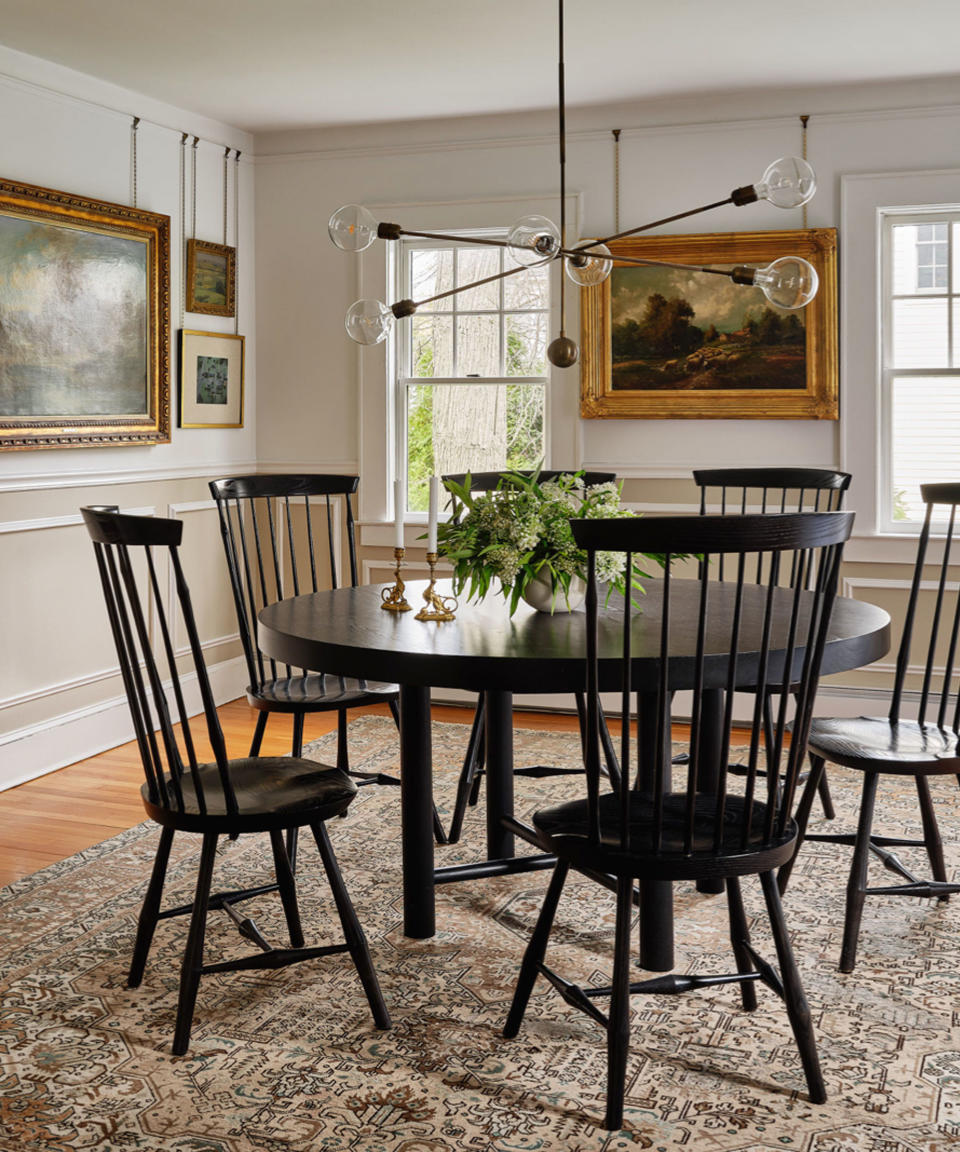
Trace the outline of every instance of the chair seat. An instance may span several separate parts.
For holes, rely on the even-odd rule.
[[[698,796],[694,811],[693,853],[685,855],[686,793],[664,794],[660,849],[653,851],[652,835],[655,819],[651,797],[638,793],[630,793],[629,832],[630,851],[620,851],[620,799],[615,793],[606,793],[599,800],[600,844],[589,841],[587,799],[572,801],[536,812],[532,822],[554,853],[574,866],[611,874],[646,879],[679,880],[752,874],[773,869],[790,857],[796,833],[795,823],[789,820],[783,835],[768,843],[763,836],[767,805],[755,800],[748,815],[745,798],[728,795],[725,805],[723,843],[717,848],[713,847],[715,798],[705,794]],[[749,814],[751,830],[744,844],[743,832]]]
[[[179,830],[202,832],[251,832],[290,828],[325,820],[344,813],[358,790],[353,781],[340,769],[309,760],[286,757],[235,758],[227,764],[239,811],[236,815],[227,812],[221,781],[216,764],[202,764],[198,768],[206,810],[201,813],[192,776],[187,769],[181,781],[185,811],[179,812],[150,800],[147,784],[142,785],[141,793],[147,813],[160,824]],[[172,797],[172,786],[168,775],[166,783]]]
[[[398,685],[357,679],[329,674],[310,673],[266,681],[258,687],[247,686],[247,698],[251,705],[259,710],[280,711],[326,711],[386,701],[399,693]]]
[[[809,752],[834,763],[855,769],[909,775],[920,773],[957,773],[960,769],[960,752],[957,733],[933,724],[902,720],[892,724],[887,718],[816,718],[812,721],[808,743]]]

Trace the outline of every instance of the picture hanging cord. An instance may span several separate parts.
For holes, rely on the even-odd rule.
[[[807,141],[808,135],[807,130],[808,122],[810,118],[809,114],[802,114],[800,117],[802,128],[802,158],[807,161]],[[807,206],[805,201],[802,208],[802,226],[805,231],[808,227]]]
[[[137,155],[137,134],[140,118],[136,116],[132,117],[131,132],[131,201],[132,207],[137,208],[137,191],[138,178]]]
[[[239,166],[241,151],[236,149],[234,159],[234,236],[235,256],[234,260],[235,290],[234,325],[235,334],[239,334],[239,304],[240,300],[239,257],[240,250],[239,239],[239,188],[240,170]]]
[[[186,260],[186,226],[185,222],[186,212],[186,166],[185,149],[189,134],[182,131],[180,145],[180,163],[179,167],[180,185],[180,213],[179,220],[180,242],[180,320],[179,327],[184,329],[185,311]]]
[[[191,186],[192,205],[191,218],[191,238],[196,239],[197,184],[197,151],[200,140],[199,136],[194,136],[192,146],[192,163]]]
[[[225,247],[228,243],[228,184],[229,180],[228,167],[228,161],[231,149],[228,145],[224,148],[223,161],[223,238],[222,242]]]
[[[620,141],[621,129],[612,129],[614,144],[614,232],[620,232]]]

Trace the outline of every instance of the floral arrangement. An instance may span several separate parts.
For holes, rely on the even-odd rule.
[[[635,514],[620,504],[620,485],[612,482],[584,487],[581,472],[562,474],[555,479],[540,481],[538,471],[531,476],[506,471],[494,491],[471,493],[469,474],[462,485],[449,481],[444,482],[453,497],[453,516],[438,527],[438,548],[454,564],[454,592],[459,595],[468,587],[470,599],[484,598],[496,578],[512,614],[532,583],[547,580],[552,587],[554,608],[561,592],[569,611],[572,582],[587,578],[587,555],[576,546],[570,525],[572,519],[607,519],[631,517]],[[623,592],[624,574],[622,553],[597,553],[596,566],[598,579]]]

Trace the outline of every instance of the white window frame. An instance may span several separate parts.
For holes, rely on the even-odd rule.
[[[412,326],[409,322],[398,326],[394,343],[395,357],[394,376],[396,392],[394,401],[395,421],[395,456],[399,473],[406,476],[408,469],[407,451],[408,409],[409,390],[411,386],[451,385],[468,387],[471,380],[486,384],[527,385],[544,385],[544,425],[543,458],[544,462],[551,460],[550,395],[550,376],[548,363],[542,376],[529,377],[501,375],[478,377],[466,376],[444,377],[414,377],[406,375],[411,353]],[[441,248],[446,250],[469,247],[470,237],[504,239],[507,229],[487,229],[474,230],[466,235],[460,229],[446,233],[449,241],[401,241],[394,247],[394,298],[409,295],[410,253],[413,249]],[[521,311],[505,307],[503,295],[504,285],[502,279],[497,285],[499,292],[499,306],[497,310],[484,310],[484,314],[498,316],[500,324],[501,350],[504,356],[506,351],[505,317],[507,313]],[[547,311],[548,327],[553,315],[551,282],[551,304]],[[456,354],[457,327],[453,325],[454,354]],[[407,512],[410,519],[423,513]],[[547,342],[552,338],[548,328]],[[450,302],[442,301],[441,307]]]
[[[919,212],[960,206],[960,168],[902,173],[891,172],[848,175],[841,180],[841,235],[843,251],[841,286],[841,467],[854,475],[847,505],[857,510],[854,538],[844,552],[849,561],[911,563],[916,549],[911,538],[919,531],[919,524],[894,522],[885,498],[890,443],[885,441],[885,403],[880,317],[883,305],[882,232],[884,214]]]
[[[948,230],[960,219],[960,204],[930,206],[919,211],[913,208],[881,208],[879,215],[879,235],[881,270],[880,309],[879,313],[880,339],[881,434],[880,487],[878,513],[881,530],[895,534],[917,534],[922,524],[919,520],[897,521],[893,515],[893,379],[954,376],[960,388],[960,366],[952,367],[954,349],[960,337],[960,333],[954,331],[954,313],[951,304],[958,297],[953,288],[953,268],[949,254],[954,245],[948,241],[947,288],[919,288],[907,297],[897,296],[893,290],[893,229],[900,225],[921,224],[948,221]],[[905,368],[893,366],[893,307],[896,300],[901,298],[944,299],[947,303],[948,347],[946,365],[934,368]]]
[[[359,497],[360,544],[373,546],[392,545],[393,481],[398,472],[395,349],[393,337],[379,345],[356,349],[360,437],[359,458],[361,481]],[[508,229],[521,215],[538,214],[555,219],[560,215],[556,194],[544,194],[521,198],[382,204],[367,204],[377,220],[396,222],[411,230],[475,234],[486,229]],[[548,375],[545,438],[549,455],[547,466],[555,459],[579,467],[582,457],[582,436],[579,412],[579,366],[564,370],[552,368]],[[357,262],[357,280],[350,300],[372,297],[392,303],[395,280],[393,243],[378,242],[362,253]],[[551,266],[551,339],[559,329],[559,276],[562,271],[559,260]],[[567,331],[574,337],[579,330],[579,293],[568,284],[567,299]],[[579,236],[580,198],[576,193],[567,196],[568,235],[571,240]],[[408,513],[408,545],[414,547],[426,514]]]

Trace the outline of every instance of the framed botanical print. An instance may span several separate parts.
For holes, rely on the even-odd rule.
[[[581,415],[590,418],[743,418],[836,419],[838,415],[838,333],[835,229],[642,237],[610,243],[615,263],[610,277],[602,284],[581,290],[582,345]],[[760,288],[733,283],[728,277],[670,267],[616,264],[616,256],[722,268],[744,265],[762,268],[781,256],[800,256],[814,266],[820,283],[816,297],[803,309],[788,310],[770,305]]]
[[[159,444],[170,440],[169,349],[169,216],[21,183],[0,180],[0,448],[15,449]]]
[[[231,317],[235,315],[235,284],[236,250],[225,245],[190,239],[187,244],[186,310],[195,313]]]
[[[179,426],[184,428],[216,427],[220,428],[243,427],[244,336],[182,329],[180,333],[180,389]]]

